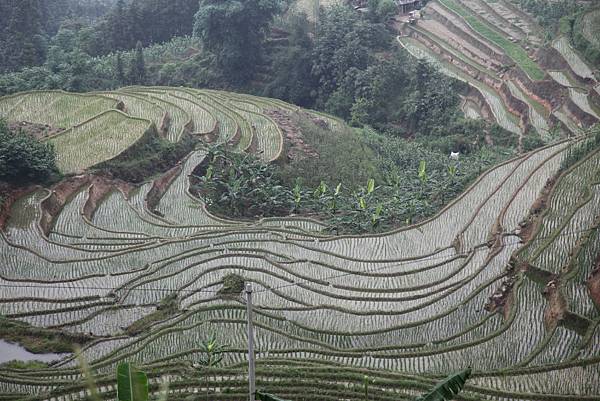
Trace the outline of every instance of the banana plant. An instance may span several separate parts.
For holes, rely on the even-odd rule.
[[[294,206],[294,210],[298,210],[299,209],[302,198],[302,191],[301,184],[299,179],[297,179],[295,185],[293,189]]]
[[[315,190],[313,194],[315,199],[319,199],[325,194],[326,194],[328,188],[325,182],[323,181],[322,180]]]
[[[451,177],[455,177],[457,172],[457,166],[456,164],[452,164],[448,166],[448,173],[449,173]]]
[[[328,205],[330,213],[335,213],[337,210],[338,204],[338,200],[341,194],[341,191],[342,185],[340,182],[336,187],[330,200],[329,201],[329,205]]]
[[[468,368],[459,372],[452,374],[436,385],[430,392],[419,397],[414,401],[449,401],[455,399],[458,393],[460,393],[471,374],[471,368]]]
[[[383,206],[382,204],[378,204],[374,212],[372,213],[371,218],[371,222],[372,228],[375,228],[381,219],[381,217],[383,210]]]
[[[367,195],[369,195],[373,193],[375,189],[375,180],[371,178],[371,179],[368,180],[367,187]]]
[[[428,178],[427,176],[427,172],[426,167],[427,169],[427,164],[425,160],[421,160],[419,166],[418,172],[418,176],[421,181],[424,185],[425,181],[426,183]]]
[[[148,401],[148,380],[146,374],[138,370],[133,364],[127,363],[122,363],[118,365],[117,372],[117,397],[118,401]]]
[[[203,353],[200,359],[200,364],[202,368],[208,368],[217,366],[221,362],[223,358],[223,354],[226,348],[226,346],[219,343],[214,334],[211,334],[208,339],[202,341],[199,348]],[[209,398],[209,393],[208,372],[205,376],[206,397],[207,401]]]

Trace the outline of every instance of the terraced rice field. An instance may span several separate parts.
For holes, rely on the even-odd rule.
[[[600,120],[600,113],[596,98],[590,95],[599,87],[590,69],[570,46],[566,39],[560,37],[551,44],[554,48],[553,63],[564,66],[564,71],[545,70],[547,61],[538,62],[539,52],[550,50],[542,48],[542,28],[537,25],[534,17],[525,13],[508,0],[431,0],[423,9],[422,17],[413,24],[401,23],[398,27],[401,45],[416,57],[426,58],[440,67],[441,71],[448,75],[466,82],[472,87],[478,90],[492,112],[494,121],[506,129],[524,136],[525,127],[532,126],[547,144],[555,139],[555,126],[565,136],[580,134],[582,128]],[[467,113],[472,117],[472,110],[466,109]]]
[[[445,74],[452,77],[466,82],[478,90],[479,90],[489,106],[498,124],[509,131],[520,134],[522,131],[518,124],[517,117],[510,112],[501,98],[495,90],[484,83],[474,79],[453,66],[446,63],[438,59],[436,55],[427,48],[411,38],[405,37],[397,38],[404,48],[415,57],[425,59],[435,64]]]
[[[593,73],[591,69],[575,51],[569,44],[567,37],[562,37],[553,42],[553,47],[558,50],[568,63],[572,70],[579,76],[583,78],[589,78],[593,79],[594,77]]]
[[[82,171],[99,163],[116,157],[153,131],[173,142],[179,141],[184,134],[199,135],[216,135],[216,142],[227,143],[239,151],[252,152],[265,161],[274,161],[283,154],[283,134],[277,125],[265,112],[272,110],[295,110],[295,107],[278,101],[228,93],[178,88],[146,87],[129,87],[116,91],[85,95],[54,91],[31,92],[0,98],[0,115],[11,121],[46,125],[56,130],[52,137],[44,139],[54,144],[57,150],[59,168],[66,173]],[[338,123],[334,118],[324,117],[332,126]],[[311,112],[316,117],[323,118],[319,113]]]
[[[115,398],[114,368],[121,360],[135,361],[151,374],[151,383],[157,383],[157,374],[170,374],[172,397],[205,392],[205,378],[189,367],[203,356],[198,344],[212,333],[228,347],[221,367],[211,370],[207,380],[214,399],[245,399],[246,325],[242,296],[221,296],[224,276],[235,273],[254,286],[258,387],[285,398],[362,399],[363,375],[376,379],[369,388],[370,397],[379,400],[412,399],[449,371],[472,365],[476,373],[464,393],[465,400],[594,400],[600,383],[596,337],[600,316],[596,305],[578,278],[590,273],[592,256],[599,247],[599,236],[574,232],[579,225],[596,230],[596,220],[584,216],[600,216],[600,194],[596,180],[600,157],[594,152],[562,174],[549,200],[549,209],[535,234],[535,241],[524,247],[516,234],[547,180],[554,175],[576,141],[557,143],[501,164],[480,177],[466,192],[435,217],[420,224],[381,235],[336,237],[322,234],[319,222],[300,218],[266,219],[254,222],[241,222],[212,217],[201,202],[190,194],[188,175],[204,158],[203,150],[194,151],[184,162],[169,186],[161,191],[151,210],[146,201],[156,182],[147,183],[131,191],[84,179],[69,189],[35,190],[15,202],[1,236],[0,314],[36,325],[93,334],[96,339],[82,348],[82,355],[96,373],[100,392],[108,399]],[[179,107],[202,132],[221,119],[213,110],[232,116],[231,125],[243,117],[259,136],[257,146],[272,159],[280,136],[268,132],[271,122],[262,112],[281,102],[221,92],[157,88],[132,88],[106,95],[126,103],[123,109],[148,119],[136,119],[118,111],[107,111],[101,116],[139,122],[142,130],[159,119],[139,106],[151,102],[151,110]],[[45,369],[34,371],[0,368],[1,399],[74,400],[86,396],[75,356],[69,355]],[[542,295],[543,283],[513,265],[514,257],[549,272],[565,274],[560,286],[568,300],[586,300],[568,310],[584,319],[584,330],[559,321],[549,326],[544,318],[551,302]],[[178,309],[167,319],[148,322],[142,331],[132,335],[126,328],[153,312],[166,296],[175,296]],[[73,128],[68,131],[85,139],[81,148],[105,136],[84,123],[87,135]],[[589,263],[561,271],[574,257],[587,259]],[[487,311],[484,306],[501,293],[501,301]],[[65,199],[56,210],[56,199]],[[513,290],[505,291],[509,279]]]
[[[453,0],[439,0],[439,2],[460,16],[477,32],[491,42],[503,49],[508,56],[516,63],[534,80],[539,80],[544,78],[544,71],[530,58],[525,50],[520,46],[507,38],[503,33],[498,31],[493,25],[476,17],[474,13],[457,2]]]

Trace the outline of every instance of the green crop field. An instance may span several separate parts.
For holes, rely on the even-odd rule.
[[[587,283],[600,247],[600,181],[600,153],[589,146],[591,139],[581,137],[549,145],[508,161],[484,173],[468,190],[434,217],[419,224],[380,235],[333,236],[322,233],[319,221],[297,217],[264,219],[252,222],[213,217],[190,191],[189,175],[205,159],[204,149],[192,151],[149,209],[148,194],[160,187],[161,176],[126,192],[115,183],[107,189],[101,181],[90,180],[66,187],[38,188],[15,201],[0,238],[1,315],[34,325],[94,336],[81,350],[81,355],[93,369],[102,398],[115,399],[114,369],[120,361],[133,361],[150,374],[152,392],[158,392],[157,375],[169,374],[173,400],[208,389],[211,399],[245,399],[247,334],[242,294],[222,295],[226,276],[233,274],[253,285],[258,387],[286,399],[364,400],[364,376],[369,380],[369,400],[411,400],[449,372],[471,366],[475,373],[460,397],[466,400],[596,400],[600,383],[600,308]],[[284,142],[279,128],[266,112],[273,109],[296,109],[280,101],[218,91],[157,87],[130,87],[100,96],[121,102],[119,110],[107,109],[53,137],[64,171],[80,171],[124,152],[153,125],[171,141],[187,132],[201,136],[220,127],[216,140],[259,155],[267,162],[279,158]],[[83,400],[87,393],[76,355],[66,354],[42,370],[0,367],[0,397],[4,400]],[[213,334],[227,348],[220,366],[201,373],[191,367],[204,356],[199,344]],[[560,174],[547,196],[547,210],[531,225],[528,214],[549,179]],[[14,110],[21,101],[18,96],[0,99],[1,110]],[[53,124],[61,111],[47,107],[44,116]],[[332,128],[343,123],[331,117],[320,115]],[[168,314],[160,309],[168,299],[176,305]],[[64,92],[43,93],[61,103]]]

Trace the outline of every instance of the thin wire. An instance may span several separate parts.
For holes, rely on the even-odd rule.
[[[129,288],[109,287],[87,286],[75,286],[71,287],[67,286],[62,286],[46,285],[40,282],[39,285],[16,285],[0,284],[0,287],[9,288],[34,288],[43,289],[47,288],[52,289],[65,289],[76,290],[80,289],[95,290],[108,290],[139,291],[157,291],[170,292],[174,291],[181,292],[190,292],[197,293],[195,292],[208,293],[217,293],[220,291],[206,290],[193,290],[179,289],[157,288]]]

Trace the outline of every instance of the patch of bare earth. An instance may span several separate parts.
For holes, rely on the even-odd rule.
[[[319,154],[316,149],[306,142],[301,130],[294,121],[292,113],[286,110],[278,109],[271,109],[264,112],[278,125],[284,135],[284,140],[286,152],[287,160],[294,161],[301,160],[310,157],[318,158]],[[308,115],[315,124],[321,127],[327,127],[327,123],[323,120]]]
[[[551,280],[546,286],[543,291],[543,294],[547,301],[546,308],[544,312],[544,321],[545,327],[549,330],[553,330],[564,319],[567,312],[567,303],[560,291],[559,280]]]
[[[523,242],[526,243],[531,240],[541,221],[542,215],[547,206],[549,198],[557,181],[558,176],[554,176],[547,181],[542,191],[531,207],[528,217],[524,221],[520,223],[520,229],[517,233]]]
[[[53,136],[66,130],[62,128],[54,128],[49,125],[45,124],[40,124],[23,121],[21,122],[9,122],[9,130],[13,132],[22,132],[30,135],[38,139],[42,139]]]
[[[178,177],[182,170],[181,164],[179,164],[169,170],[153,182],[153,184],[145,199],[146,208],[153,213],[162,217],[160,212],[156,209],[160,200],[173,181]]]
[[[600,255],[598,255],[597,259],[596,257],[595,267],[590,275],[587,280],[587,286],[591,297],[594,303],[599,310],[600,308]]]

